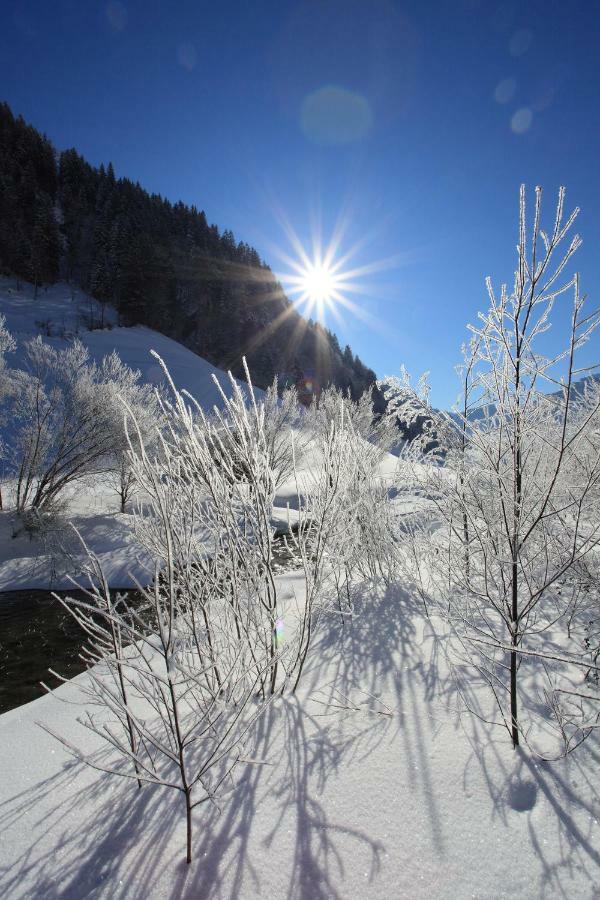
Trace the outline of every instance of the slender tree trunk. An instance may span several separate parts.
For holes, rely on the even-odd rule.
[[[512,551],[511,595],[511,644],[513,648],[517,647],[519,638],[518,629],[519,624],[518,569],[520,543],[519,545],[522,493],[522,469],[520,408],[518,392],[520,385],[520,367],[517,362],[516,371],[516,380],[517,402],[515,419],[514,484]],[[512,742],[515,749],[519,744],[518,713],[517,702],[517,652],[515,648],[511,651],[510,670],[510,690],[511,734]]]
[[[171,699],[173,721],[178,751],[180,775],[182,783],[186,806],[187,844],[186,861],[189,865],[192,860],[192,820],[191,797],[191,787],[188,781],[185,762],[184,751],[184,744],[182,736],[179,718],[178,700],[176,696],[175,690],[170,674],[168,678],[169,684],[169,691]],[[165,662],[167,662],[167,656],[165,652]]]
[[[128,699],[121,661],[122,657],[122,642],[120,632],[117,636],[116,627],[113,618],[113,612],[112,601],[108,584],[105,584],[105,591],[107,606],[111,616],[110,621],[110,625],[113,647],[113,652],[117,662],[117,666],[120,688],[126,714],[128,729],[128,733],[131,750],[134,757],[134,767],[137,777],[138,790],[142,788],[142,783],[140,779],[140,773],[137,761],[135,757],[137,751],[133,721],[132,720],[129,709]]]
[[[518,594],[517,571],[517,562],[514,558],[512,568],[512,590],[511,645],[513,648],[510,654],[510,701],[511,723],[511,735],[513,748],[519,747],[518,711],[517,688],[517,653],[516,649],[518,641]]]
[[[191,796],[189,787],[185,792],[186,812],[187,841],[186,844],[186,862],[189,866],[192,860],[192,819]]]

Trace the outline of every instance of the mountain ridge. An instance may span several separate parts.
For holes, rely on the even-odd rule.
[[[15,117],[7,103],[0,103],[0,272],[33,282],[35,295],[41,286],[65,280],[92,295],[104,307],[113,306],[122,325],[143,324],[181,343],[214,365],[243,377],[242,357],[246,356],[255,384],[265,388],[276,376],[283,382],[296,384],[306,402],[329,382],[357,396],[374,383],[375,375],[347,346],[342,350],[335,334],[316,322],[303,318],[286,296],[279,282],[254,248],[208,222],[202,210],[146,192],[138,182],[116,177],[112,164],[94,168],[74,149],[57,152],[50,141],[20,116]]]

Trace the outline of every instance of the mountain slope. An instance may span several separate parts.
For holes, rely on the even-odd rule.
[[[111,305],[117,310],[120,324],[143,324],[181,342],[214,364],[243,376],[242,357],[247,357],[255,382],[264,388],[277,375],[303,387],[334,383],[358,396],[376,377],[346,346],[343,353],[335,336],[317,323],[303,319],[285,295],[274,275],[255,250],[229,232],[209,224],[203,211],[147,193],[138,183],[116,177],[112,166],[93,168],[73,149],[58,154],[49,141],[0,102],[0,273],[16,275],[33,283],[36,295],[40,285],[52,284],[61,278],[93,295],[104,307]]]
[[[179,343],[144,326],[110,328],[89,330],[85,325],[99,321],[101,311],[98,303],[82,292],[77,292],[73,298],[70,285],[59,283],[39,293],[34,301],[34,286],[22,283],[19,291],[14,290],[14,279],[0,278],[0,312],[5,316],[8,328],[17,342],[17,350],[8,357],[8,363],[15,367],[22,367],[24,342],[40,333],[48,343],[59,349],[66,346],[68,339],[76,336],[88,349],[92,358],[99,363],[104,356],[115,350],[123,361],[133,369],[139,369],[145,382],[157,384],[165,380],[159,364],[151,354],[152,349],[162,358],[178,388],[188,390],[206,411],[222,403],[213,375],[217,377],[223,386],[227,387],[227,374]],[[105,319],[109,325],[117,318],[111,310]]]

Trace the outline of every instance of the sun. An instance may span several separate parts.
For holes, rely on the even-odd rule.
[[[337,280],[334,272],[328,265],[321,263],[311,263],[305,269],[303,273],[299,276],[300,286],[307,299],[317,306],[331,304],[334,300],[336,292]]]
[[[279,275],[296,308],[301,306],[307,315],[316,314],[318,319],[324,320],[327,312],[338,318],[338,307],[348,304],[343,290],[348,287],[346,274],[341,271],[340,260],[335,261],[330,251],[324,255],[315,250],[312,260],[302,248],[298,260],[288,260],[294,271]]]
[[[269,250],[285,265],[275,273],[280,284],[292,302],[291,309],[297,310],[307,319],[314,317],[324,326],[333,320],[342,328],[346,327],[345,320],[347,316],[355,317],[374,330],[386,334],[390,330],[369,311],[370,300],[378,295],[379,290],[371,277],[387,269],[393,269],[403,262],[403,254],[357,265],[356,258],[363,255],[364,249],[372,239],[372,235],[365,235],[343,252],[344,234],[351,224],[349,217],[340,215],[328,243],[322,242],[320,221],[315,222],[310,239],[310,248],[304,246],[284,212],[274,203],[274,211],[291,245],[292,252],[287,252],[280,246],[268,242]]]

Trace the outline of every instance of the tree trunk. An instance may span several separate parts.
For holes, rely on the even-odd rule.
[[[519,747],[518,711],[517,698],[517,654],[516,649],[512,649],[510,656],[510,701],[511,723],[511,735],[513,748]],[[511,646],[517,648],[518,638],[518,597],[517,564],[516,560],[513,560],[512,571],[512,597]]]
[[[190,864],[192,860],[192,813],[190,792],[188,788],[185,793],[186,810],[187,840],[186,863]]]

